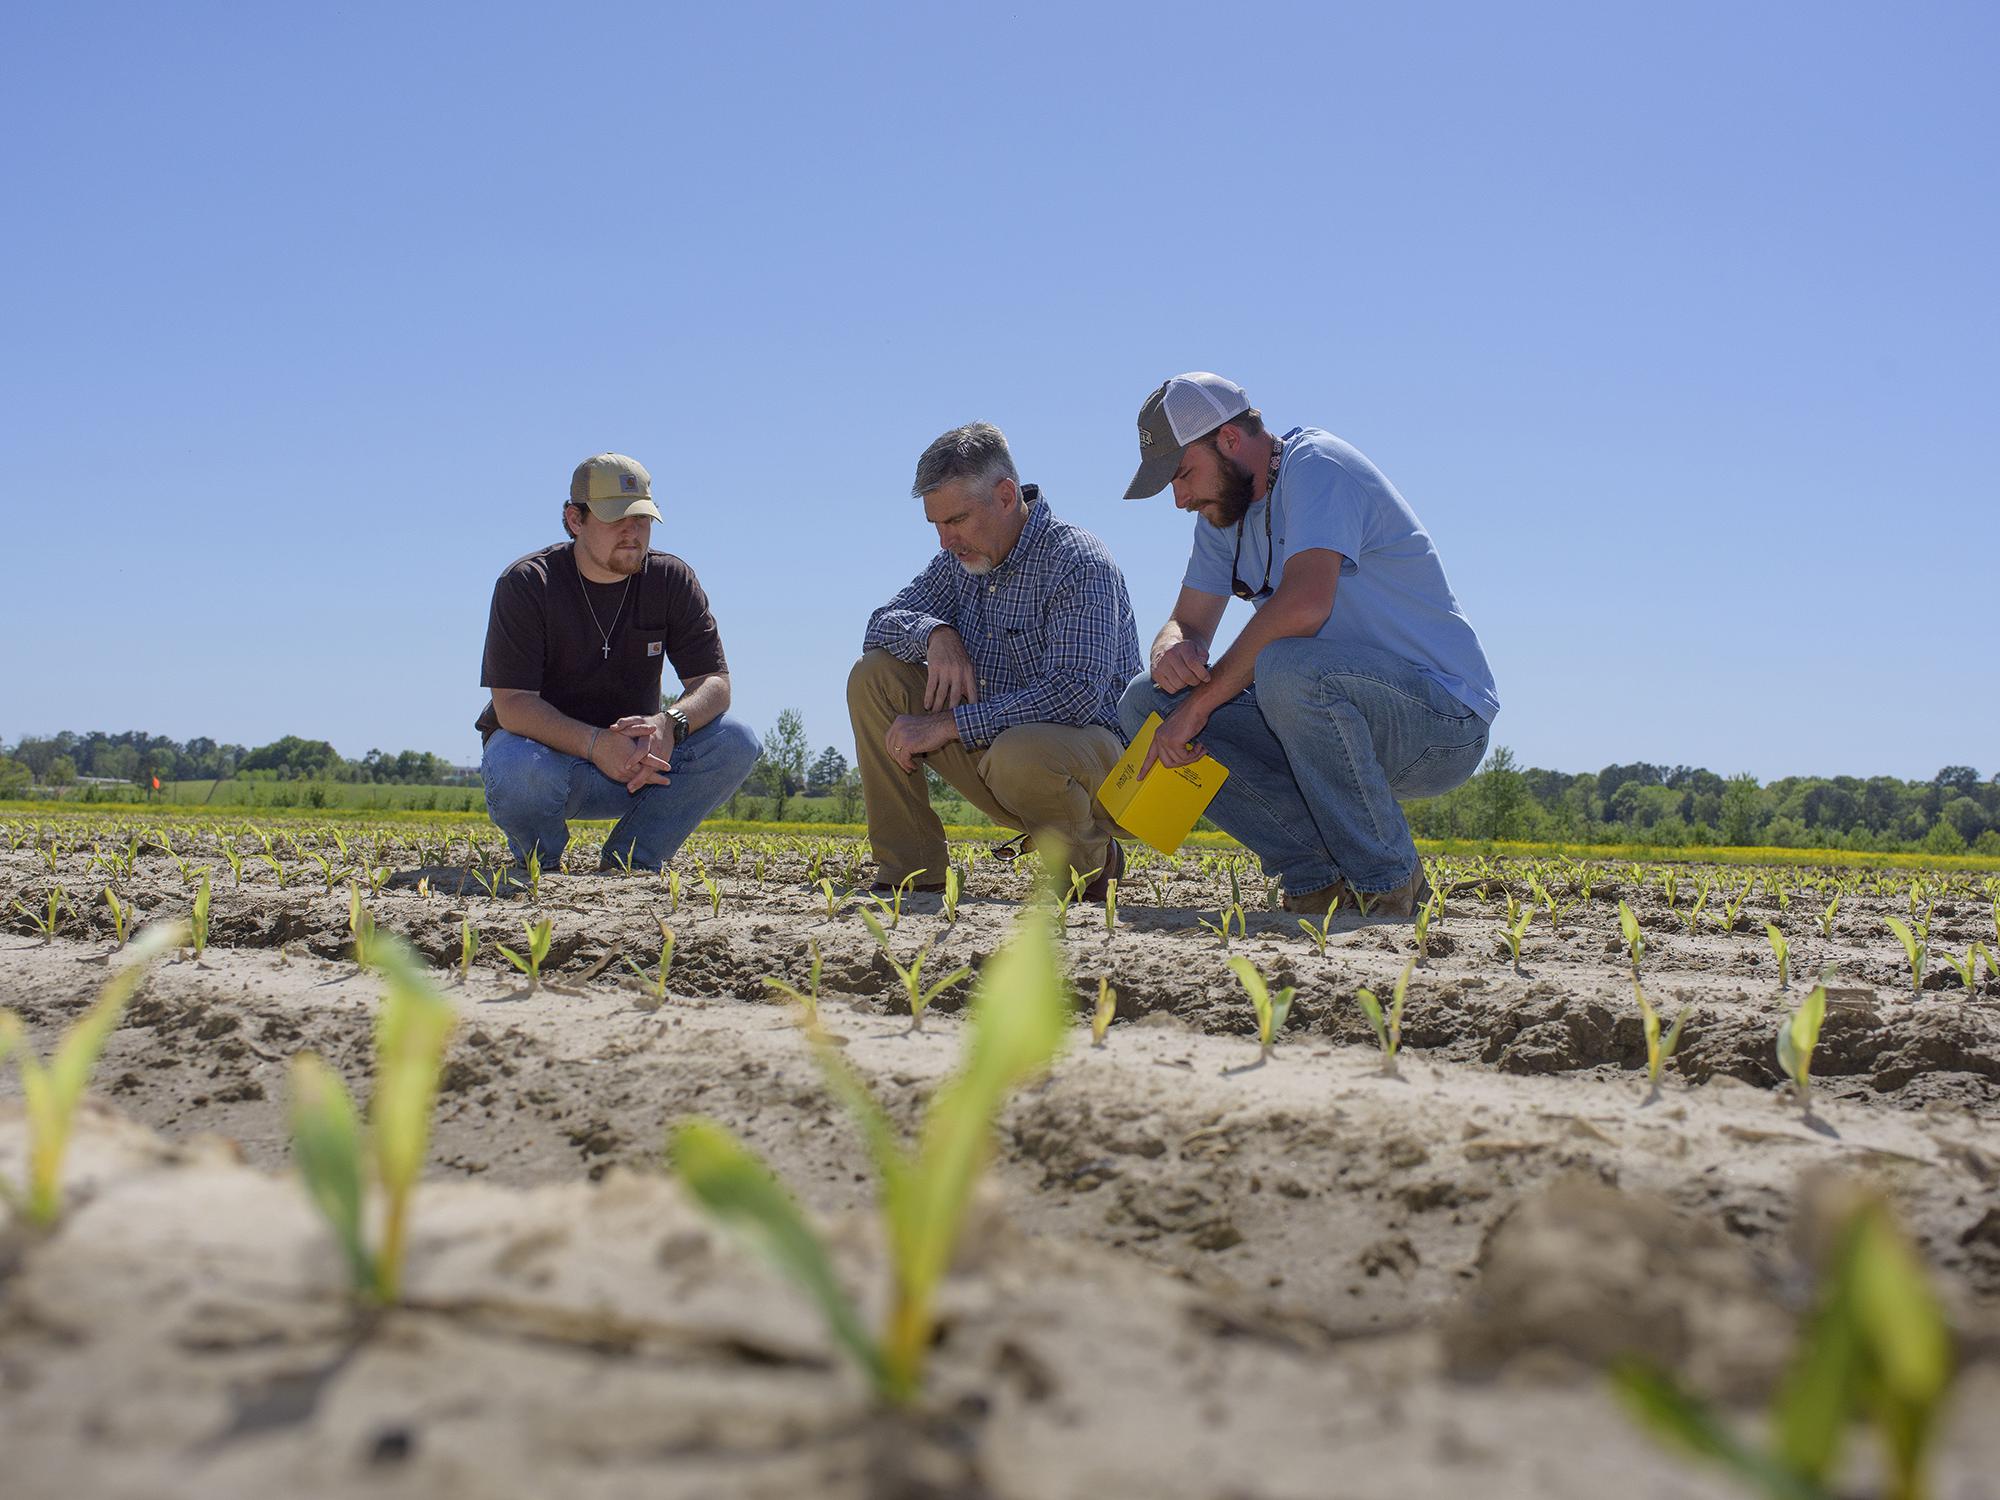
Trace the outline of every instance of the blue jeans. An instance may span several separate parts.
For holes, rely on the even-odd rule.
[[[544,867],[556,866],[569,838],[567,819],[617,819],[604,844],[599,868],[614,869],[628,853],[633,867],[657,870],[671,858],[695,827],[745,781],[761,750],[755,733],[724,715],[701,727],[671,752],[668,784],[643,787],[636,795],[604,775],[587,760],[499,729],[484,746],[482,773],[489,816],[507,837],[515,860],[524,863],[537,846]]]
[[[1461,784],[1477,770],[1488,743],[1488,725],[1432,679],[1391,653],[1300,636],[1271,641],[1256,657],[1254,685],[1213,713],[1199,739],[1230,773],[1207,811],[1211,820],[1260,856],[1267,873],[1279,876],[1290,895],[1319,890],[1343,878],[1357,891],[1372,894],[1401,887],[1418,870],[1418,855],[1398,799],[1436,796]],[[1165,693],[1144,675],[1127,686],[1119,713],[1129,739],[1154,711],[1166,718],[1186,695]]]

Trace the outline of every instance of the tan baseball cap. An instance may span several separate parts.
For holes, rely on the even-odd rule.
[[[607,452],[592,456],[577,466],[572,475],[569,496],[571,503],[588,505],[597,521],[612,522],[635,514],[658,521],[664,519],[653,500],[650,474],[644,466],[628,456]]]

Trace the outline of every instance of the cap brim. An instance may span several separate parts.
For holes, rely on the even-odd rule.
[[[1124,497],[1128,499],[1148,498],[1160,492],[1172,479],[1178,468],[1184,448],[1178,446],[1159,451],[1150,451],[1137,470],[1134,478]]]
[[[616,522],[633,515],[639,515],[655,521],[664,519],[651,497],[637,496],[630,498],[595,500],[588,502],[592,514],[599,522]]]

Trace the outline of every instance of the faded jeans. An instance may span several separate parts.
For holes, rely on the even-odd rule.
[[[1256,657],[1254,685],[1215,711],[1199,737],[1207,751],[1231,772],[1208,809],[1209,818],[1259,856],[1267,873],[1281,877],[1287,894],[1311,893],[1344,878],[1355,891],[1373,894],[1403,886],[1418,869],[1418,855],[1398,799],[1437,796],[1463,783],[1478,769],[1488,742],[1488,725],[1435,681],[1393,653],[1312,638],[1288,637],[1271,642]],[[1143,675],[1129,684],[1119,708],[1129,738],[1152,712],[1169,715],[1186,694],[1168,694]]]
[[[667,785],[648,785],[635,794],[601,773],[588,760],[499,729],[485,745],[481,766],[489,816],[506,836],[515,859],[524,864],[530,851],[539,847],[541,864],[553,869],[568,844],[568,819],[617,819],[604,842],[599,869],[616,869],[627,855],[635,869],[659,870],[695,828],[746,780],[761,750],[755,732],[723,715],[702,726],[671,751]]]

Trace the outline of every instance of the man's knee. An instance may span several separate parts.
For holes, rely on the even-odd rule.
[[[864,652],[851,669],[847,686],[848,703],[851,711],[907,696],[907,677],[911,666],[880,647]]]
[[[1165,713],[1164,704],[1169,696],[1154,684],[1149,673],[1142,673],[1130,682],[1123,693],[1118,708],[1118,715],[1127,740],[1136,735],[1148,716],[1155,712]]]
[[[761,743],[755,732],[746,723],[721,715],[704,727],[704,732],[714,737],[708,753],[714,756],[720,768],[732,774],[740,772],[740,778],[747,777],[761,753]]]
[[[1041,724],[1016,725],[997,736],[980,761],[980,776],[999,802],[1023,814],[1054,815],[1058,805],[1074,797],[1078,787],[1091,796],[1117,759],[1117,738],[1108,731],[1095,732],[1086,728]]]
[[[561,812],[569,794],[569,758],[535,741],[498,730],[482,758],[482,780],[488,814],[497,822]]]

